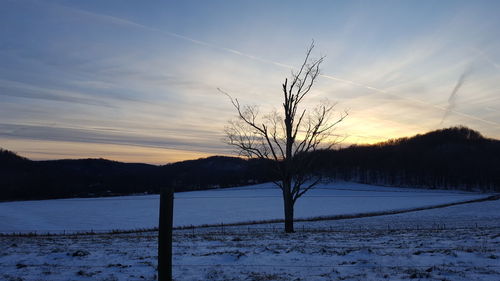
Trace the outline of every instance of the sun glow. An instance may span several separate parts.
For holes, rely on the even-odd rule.
[[[144,147],[128,145],[102,144],[94,144],[74,142],[48,141],[28,140],[2,140],[3,149],[13,150],[21,156],[34,160],[76,159],[89,158],[102,158],[110,160],[133,163],[146,163],[160,165],[190,159],[196,159],[211,156],[212,154],[199,151],[192,151],[175,149],[161,148]]]

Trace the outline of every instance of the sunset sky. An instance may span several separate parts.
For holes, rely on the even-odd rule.
[[[464,125],[479,131],[488,137],[500,138],[500,1],[225,1],[7,1],[0,1],[0,147],[32,159],[105,158],[122,161],[159,164],[214,155],[230,155],[233,149],[222,142],[225,124],[236,115],[228,99],[216,89],[220,88],[247,104],[259,104],[263,110],[280,109],[281,84],[292,68],[299,66],[312,39],[316,42],[314,56],[326,55],[322,74],[304,106],[311,106],[325,99],[336,102],[338,111],[349,110],[350,115],[337,129],[338,134],[346,137],[344,144],[372,143],[456,125]]]

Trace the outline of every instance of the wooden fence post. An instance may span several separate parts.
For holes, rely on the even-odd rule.
[[[159,222],[158,245],[158,281],[172,281],[172,238],[173,216],[173,199],[174,187],[162,188],[160,195]]]

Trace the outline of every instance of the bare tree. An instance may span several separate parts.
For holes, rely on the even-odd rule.
[[[331,130],[348,115],[345,111],[334,119],[333,112],[335,104],[324,102],[312,109],[306,109],[301,107],[305,97],[309,93],[320,74],[320,66],[325,58],[311,59],[311,53],[314,48],[314,41],[307,50],[305,59],[299,69],[292,73],[290,79],[286,78],[282,86],[283,101],[282,111],[261,115],[257,106],[241,105],[237,99],[232,97],[227,93],[218,89],[229,97],[237,112],[237,118],[229,122],[225,130],[227,143],[236,147],[239,154],[243,156],[273,160],[278,180],[274,182],[282,191],[284,203],[285,225],[285,233],[295,232],[293,224],[295,202],[309,190],[319,183],[320,177],[309,172],[314,159],[310,153],[319,148],[330,149],[336,142]]]

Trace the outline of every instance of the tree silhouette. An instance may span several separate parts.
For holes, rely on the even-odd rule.
[[[305,58],[301,66],[296,72],[292,72],[290,79],[286,78],[282,86],[283,101],[281,110],[259,115],[258,106],[241,105],[238,100],[220,89],[218,90],[227,95],[237,112],[237,118],[230,121],[225,130],[227,143],[237,148],[239,154],[246,157],[268,159],[274,162],[274,169],[278,180],[274,182],[282,191],[284,204],[285,226],[285,233],[293,232],[294,206],[297,200],[309,190],[319,183],[320,177],[311,173],[309,169],[314,161],[310,153],[314,151],[319,147],[329,149],[336,143],[337,138],[332,134],[333,128],[347,116],[347,112],[341,113],[338,118],[334,118],[334,104],[324,102],[311,109],[302,108],[304,99],[312,88],[320,74],[320,66],[325,57],[315,59],[311,58],[311,53],[314,48],[314,41],[307,50]]]

